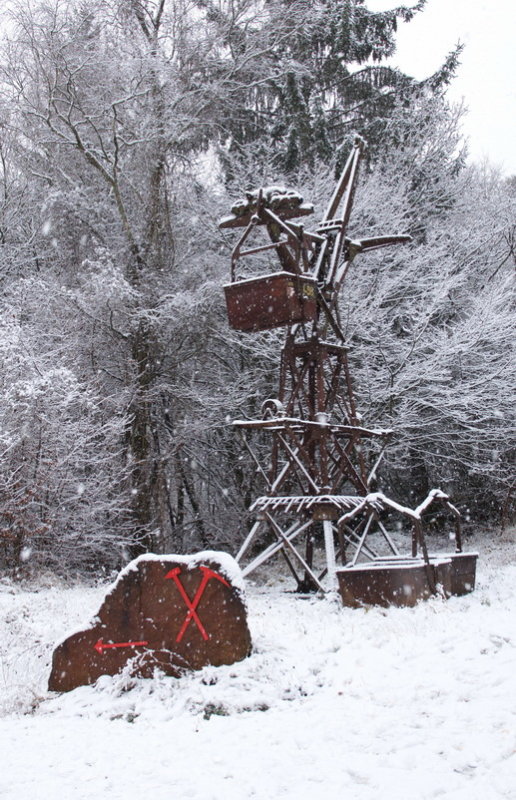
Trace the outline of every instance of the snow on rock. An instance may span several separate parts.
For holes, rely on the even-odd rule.
[[[242,599],[244,599],[245,588],[241,570],[238,564],[232,556],[226,552],[210,550],[206,550],[197,553],[185,555],[168,555],[146,554],[140,556],[130,562],[126,566],[118,575],[113,585],[109,591],[113,591],[121,580],[128,574],[133,571],[137,571],[140,564],[145,561],[163,561],[171,558],[175,563],[184,564],[186,569],[191,570],[209,561],[217,561],[220,573],[231,583],[234,588],[239,590],[242,594]]]
[[[250,628],[255,647],[250,657],[232,666],[208,667],[175,680],[159,674],[149,680],[133,678],[127,671],[57,697],[45,691],[53,640],[64,628],[76,623],[102,596],[106,588],[56,585],[31,591],[6,582],[0,585],[0,676],[2,761],[9,767],[0,771],[0,797],[10,800],[28,797],[49,800],[62,796],[82,800],[102,797],[136,799],[144,792],[157,800],[173,797],[209,799],[347,797],[353,800],[399,800],[441,798],[452,800],[496,800],[513,797],[516,782],[514,678],[516,663],[516,564],[513,539],[473,542],[480,551],[476,592],[444,601],[434,598],[413,608],[346,609],[333,597],[304,599],[284,591],[285,583],[274,576],[247,586]]]

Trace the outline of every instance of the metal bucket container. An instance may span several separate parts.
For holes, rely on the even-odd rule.
[[[376,562],[341,568],[336,570],[341,597],[344,605],[356,608],[369,605],[408,607],[414,606],[421,600],[428,599],[433,594],[424,560],[407,558],[380,559]],[[430,558],[431,576],[434,584],[441,586],[445,596],[449,596],[452,589],[452,562],[450,557]]]
[[[262,331],[296,323],[316,320],[317,311],[316,294],[316,280],[308,276],[299,276],[285,271],[262,276],[238,281],[224,286],[229,323],[231,327],[237,330],[248,332]]]

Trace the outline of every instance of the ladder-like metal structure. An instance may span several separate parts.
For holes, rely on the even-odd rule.
[[[319,226],[313,233],[293,219],[308,215],[313,210],[298,194],[274,187],[248,194],[219,225],[223,228],[244,228],[232,254],[231,281],[225,288],[230,326],[250,332],[286,326],[287,330],[280,360],[278,396],[263,402],[261,419],[233,421],[266,486],[266,493],[251,504],[255,520],[236,557],[246,576],[280,552],[301,591],[335,588],[337,561],[354,567],[361,557],[374,561],[380,556],[371,545],[371,534],[375,529],[394,558],[399,558],[397,547],[381,520],[381,511],[393,507],[412,518],[412,558],[421,550],[428,569],[429,583],[433,582],[421,525],[413,513],[372,492],[372,485],[392,431],[365,427],[357,411],[349,366],[347,345],[339,323],[338,298],[353,259],[358,255],[377,248],[410,242],[408,234],[353,240],[346,236],[364,143],[357,139]],[[268,251],[276,252],[281,271],[248,278],[236,277],[244,261]],[[248,432],[265,431],[271,438],[270,460],[266,466],[262,465],[248,439]],[[315,567],[314,549],[319,537],[324,541],[325,563]],[[264,230],[268,236],[266,242],[252,245],[250,241]],[[431,498],[448,502],[447,496],[436,492]],[[244,564],[250,552],[255,555]]]

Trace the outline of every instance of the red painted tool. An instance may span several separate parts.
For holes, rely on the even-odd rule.
[[[230,585],[222,576],[209,568],[201,565],[199,568],[203,573],[202,578],[193,600],[189,598],[179,578],[180,568],[178,567],[170,571],[165,577],[173,579],[188,609],[184,622],[176,638],[176,643],[181,641],[192,619],[194,620],[204,640],[208,640],[209,636],[200,620],[196,610],[204,593],[206,586],[211,578],[217,579],[229,588]]]

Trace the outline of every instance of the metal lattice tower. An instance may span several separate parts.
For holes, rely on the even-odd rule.
[[[324,580],[334,587],[337,559],[353,567],[361,556],[374,561],[378,556],[369,543],[372,530],[378,531],[392,556],[399,557],[397,547],[380,519],[381,510],[398,506],[382,495],[370,492],[391,431],[364,427],[357,412],[348,361],[348,348],[338,320],[338,296],[354,257],[369,250],[410,241],[411,236],[397,235],[352,240],[346,235],[364,142],[357,139],[321,222],[314,233],[293,220],[310,214],[313,209],[296,193],[274,187],[253,192],[233,207],[233,215],[221,221],[220,228],[244,228],[232,254],[231,283],[225,286],[229,321],[232,328],[250,333],[280,327],[288,328],[280,359],[278,397],[264,401],[262,419],[234,421],[263,480],[267,491],[250,506],[257,517],[236,558],[239,562],[259,546],[265,527],[271,539],[243,569],[244,576],[281,552],[300,590],[325,589]],[[243,279],[236,275],[243,261],[272,250],[278,255],[280,271]],[[246,438],[245,431],[265,431],[270,437],[270,461],[263,466]],[[427,565],[428,557],[419,520],[413,519],[412,556],[420,544]],[[322,533],[325,552],[325,568],[318,572],[314,566],[314,545]],[[267,236],[266,243],[251,243],[264,230]],[[429,502],[438,499],[448,501],[445,494],[434,492]]]

